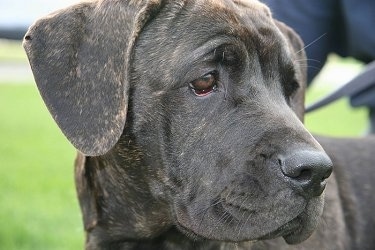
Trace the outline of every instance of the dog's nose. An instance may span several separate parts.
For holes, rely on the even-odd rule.
[[[324,189],[326,184],[326,180],[332,172],[333,166],[331,161],[329,157],[323,152],[315,150],[299,150],[285,156],[280,156],[278,160],[282,172],[289,182],[306,197],[312,197],[321,195]]]

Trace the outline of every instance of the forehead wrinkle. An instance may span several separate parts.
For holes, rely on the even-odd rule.
[[[190,61],[195,61],[213,52],[218,48],[224,45],[236,45],[238,44],[238,40],[236,37],[227,35],[217,35],[219,36],[215,36],[215,38],[209,38],[189,54],[187,58]]]
[[[226,10],[235,11],[233,12],[242,16],[246,12],[251,12],[252,15],[256,15],[260,16],[263,15],[269,18],[271,18],[271,12],[269,8],[264,4],[260,2],[257,0],[198,0],[197,5],[202,7],[205,6],[209,6],[215,10]]]
[[[264,12],[262,13],[267,15],[265,16],[271,17],[271,12],[269,8],[264,4],[260,2],[257,0],[232,0],[236,5],[240,7],[247,8],[254,10]]]
[[[176,52],[176,54],[172,52],[172,57],[177,64],[198,61],[212,50],[224,43],[223,40],[227,40],[231,44],[235,41],[243,44],[247,51],[258,54],[262,62],[272,62],[277,63],[277,56],[275,52],[286,46],[281,44],[279,37],[280,35],[276,26],[271,18],[264,9],[263,4],[253,1],[217,0],[197,0],[196,4],[189,4],[189,8],[185,10],[190,13],[189,18],[180,22],[173,22],[173,25],[179,24],[183,26],[182,30],[186,30],[187,26],[193,27],[194,33],[188,33],[184,32],[183,39],[189,39],[189,37],[196,37],[195,41],[185,44],[185,46],[191,46],[192,51],[187,54],[182,58],[179,52],[188,50],[188,48],[175,47],[172,51]],[[198,18],[202,21],[199,26],[194,23]]]
[[[206,15],[221,22],[226,26],[225,31],[229,34],[233,35],[241,39],[247,40],[249,38],[264,40],[265,41],[269,35],[273,35],[266,44],[272,45],[272,41],[276,40],[273,33],[277,32],[277,28],[273,21],[268,7],[256,0],[198,0],[197,8]]]
[[[212,50],[226,42],[230,43],[243,44],[246,51],[262,55],[270,55],[273,51],[277,50],[276,43],[281,43],[274,37],[280,35],[276,26],[270,17],[265,16],[264,12],[260,10],[254,11],[250,8],[240,6],[236,7],[234,0],[197,0],[195,4],[188,1],[178,1],[179,4],[172,4],[173,8],[172,14],[167,17],[163,16],[158,16],[155,21],[159,24],[164,23],[164,25],[151,25],[154,27],[147,34],[148,38],[147,40],[163,46],[163,53],[160,52],[159,46],[148,46],[149,57],[152,57],[162,65],[172,62],[173,65],[180,65],[189,62],[198,61]],[[155,41],[153,38],[156,33],[162,34]],[[262,18],[256,17],[262,14]],[[159,26],[165,27],[162,30]],[[188,40],[190,42],[182,42]],[[183,57],[180,53],[184,53]]]
[[[260,55],[268,56],[275,51],[282,49],[284,53],[288,53],[288,43],[283,35],[279,30],[273,20],[270,11],[266,5],[256,0],[197,0],[193,12],[198,15],[205,16],[210,19],[223,24],[221,25],[213,25],[206,30],[206,32],[212,32],[214,36],[220,33],[235,37],[243,42],[248,49],[253,50],[257,50]]]

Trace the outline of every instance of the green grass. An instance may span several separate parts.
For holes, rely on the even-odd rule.
[[[73,163],[75,152],[54,123],[41,100],[34,85],[8,85],[0,84],[0,113],[1,117],[0,130],[0,217],[0,249],[82,249],[83,241],[83,233],[80,213],[74,188],[73,175]]]
[[[4,84],[0,77],[0,180],[0,249],[10,250],[47,249],[82,249],[84,238],[80,212],[74,188],[73,173],[73,162],[75,155],[75,151],[62,134],[48,112],[32,80],[19,84]],[[366,129],[366,111],[362,109],[350,109],[345,99],[326,108],[306,116],[306,126],[315,133],[338,136],[363,134]],[[19,43],[13,43],[5,44],[0,42],[0,60],[21,62],[26,64],[26,58]],[[310,102],[329,92],[333,88],[320,87],[317,83],[308,92],[307,101]],[[321,86],[327,86],[324,82]]]
[[[335,136],[359,136],[364,135],[367,131],[367,110],[364,108],[358,108],[354,109],[350,107],[348,99],[341,99],[330,105],[307,114],[305,117],[305,124],[309,131],[316,134]],[[327,91],[315,88],[311,88],[308,92],[306,97],[307,103],[310,103],[317,100],[321,97],[327,94]]]
[[[325,107],[309,113],[305,116],[305,122],[306,126],[311,132],[319,134],[335,136],[358,136],[363,135],[368,131],[367,114],[367,110],[364,108],[351,108],[348,98],[343,98]],[[306,103],[312,103],[338,88],[338,85],[345,83],[360,72],[363,67],[363,64],[351,58],[341,58],[335,55],[329,55],[328,62],[320,73],[315,79],[311,86],[308,90],[306,96]]]
[[[20,43],[21,42],[8,40],[0,39],[0,63],[3,62],[24,62],[28,59],[22,48],[22,44]]]

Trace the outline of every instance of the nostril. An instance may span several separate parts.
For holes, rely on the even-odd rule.
[[[329,178],[332,173],[333,169],[333,164],[330,160],[330,162],[329,166],[324,170],[326,170],[325,173],[322,178],[323,181],[328,178]]]
[[[303,169],[305,170],[302,170],[298,176],[294,177],[294,179],[300,182],[307,182],[311,180],[312,178],[312,171],[308,169]]]
[[[283,161],[283,159],[282,161],[279,157],[278,159],[278,163],[280,167],[281,166],[284,164]]]
[[[330,175],[332,171],[332,163],[328,156],[323,152],[315,150],[302,150],[300,151],[296,151],[289,155],[285,156],[280,156],[277,160],[283,174],[287,177],[287,181],[291,183],[293,187],[298,187],[299,189],[304,191],[305,194],[309,196],[314,195],[320,195],[324,189],[325,185],[325,181]]]

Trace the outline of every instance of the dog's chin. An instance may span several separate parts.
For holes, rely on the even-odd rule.
[[[238,215],[245,213],[242,211],[226,211],[226,215],[217,216],[214,211],[206,211],[204,218],[196,214],[190,214],[186,207],[182,210],[177,210],[177,227],[182,233],[195,240],[210,240],[232,242],[254,241],[272,239],[282,237],[289,244],[297,244],[304,241],[312,235],[318,223],[323,210],[323,196],[312,198],[301,210],[297,204],[294,209],[290,207],[289,215],[279,214],[279,219],[277,215],[273,218],[266,218],[266,216],[262,216],[263,220],[258,220],[258,218],[254,220],[250,219],[250,215],[242,221],[238,221]]]
[[[297,244],[302,242],[309,238],[316,228],[320,220],[321,216],[323,212],[324,200],[324,194],[319,197],[315,198],[318,201],[310,201],[306,209],[301,215],[297,217],[300,221],[299,226],[295,231],[289,234],[283,235],[284,240],[289,244]]]

